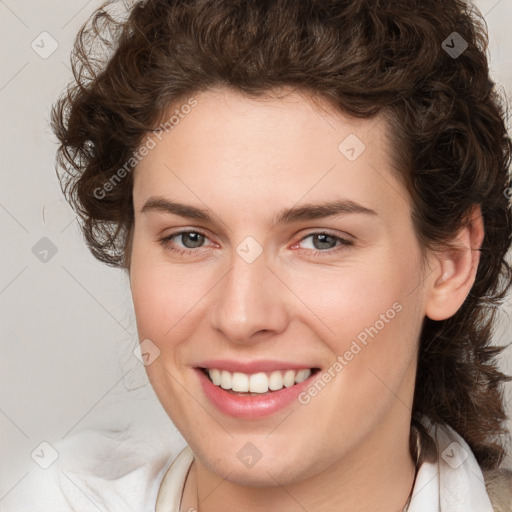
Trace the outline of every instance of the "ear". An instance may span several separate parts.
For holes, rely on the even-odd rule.
[[[480,205],[474,205],[468,219],[467,225],[461,228],[453,240],[450,248],[440,251],[435,251],[433,261],[434,267],[433,278],[434,282],[426,300],[426,316],[433,320],[444,320],[454,315],[463,303],[470,291],[475,279],[480,258],[480,249],[484,236],[484,225]]]

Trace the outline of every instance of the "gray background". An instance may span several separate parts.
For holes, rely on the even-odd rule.
[[[132,352],[138,342],[128,281],[122,272],[100,264],[89,253],[82,239],[73,212],[62,197],[54,168],[56,144],[48,125],[49,109],[71,77],[69,56],[74,36],[81,25],[101,2],[77,0],[58,1],[0,0],[0,23],[1,45],[0,102],[2,111],[0,212],[2,241],[0,287],[1,334],[0,403],[0,511],[10,495],[23,491],[24,482],[35,472],[43,471],[30,456],[45,441],[54,444],[81,430],[102,425],[122,427],[131,424],[134,432],[154,432],[148,441],[173,453],[184,441],[171,424],[154,395],[142,366]],[[512,0],[480,0],[475,3],[484,15],[489,27],[492,76],[512,98]],[[512,302],[509,298],[503,310],[495,341],[500,342],[511,329]],[[49,252],[44,262],[33,247],[48,246],[43,236],[50,240],[57,252]],[[508,348],[503,364],[504,370],[512,374],[512,348]],[[512,409],[511,386],[507,390],[509,413]],[[48,56],[54,44],[59,46]],[[512,456],[506,463],[512,467]]]

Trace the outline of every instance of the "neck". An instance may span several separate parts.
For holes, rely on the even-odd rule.
[[[410,416],[403,414],[403,404],[397,400],[395,407],[371,434],[358,447],[321,473],[311,478],[284,487],[277,481],[274,487],[243,486],[221,478],[195,459],[189,472],[184,491],[180,510],[197,510],[201,512],[255,512],[263,509],[284,512],[295,512],[300,509],[316,512],[402,512],[412,489],[415,473],[415,465],[409,450]]]

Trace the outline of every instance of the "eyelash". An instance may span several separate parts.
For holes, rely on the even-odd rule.
[[[327,231],[320,231],[316,232],[311,232],[299,240],[299,243],[312,236],[317,235],[327,235],[335,240],[339,242],[339,244],[333,248],[322,251],[318,250],[305,250],[311,255],[315,257],[329,256],[347,247],[354,245],[352,241],[345,239]],[[172,238],[191,233],[199,234],[208,239],[207,235],[197,230],[187,230],[174,233],[160,240],[161,245],[167,250],[182,255],[198,252],[201,248],[193,249],[178,249],[170,243]]]

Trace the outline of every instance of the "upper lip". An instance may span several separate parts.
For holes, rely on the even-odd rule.
[[[269,372],[277,370],[285,370],[292,369],[296,370],[317,368],[316,366],[309,364],[298,363],[274,360],[265,360],[245,362],[239,361],[215,359],[217,360],[207,360],[197,363],[196,367],[201,368],[225,370],[231,372],[237,372],[249,374],[252,374],[260,372]]]

